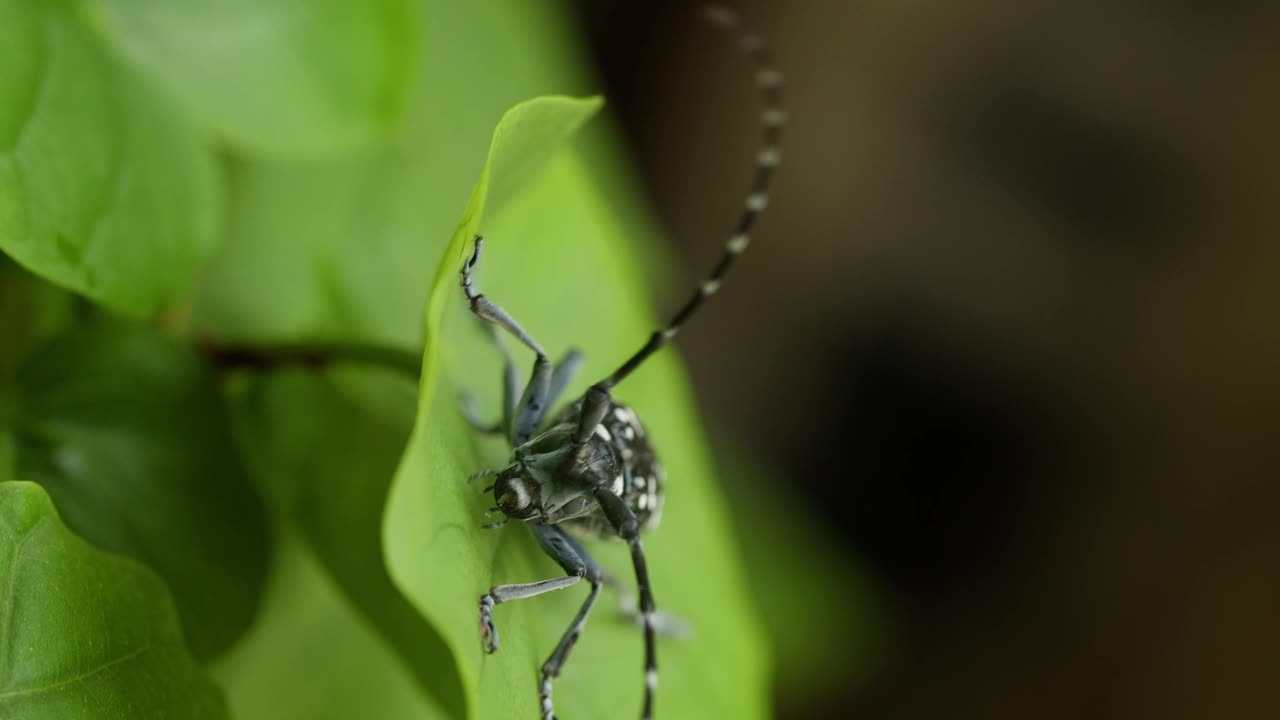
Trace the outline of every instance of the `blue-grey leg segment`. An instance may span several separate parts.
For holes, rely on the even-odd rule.
[[[508,312],[474,289],[472,272],[478,261],[483,245],[483,238],[476,235],[473,253],[460,272],[460,284],[472,313],[504,330],[535,352],[536,358],[532,374],[510,423],[513,442],[517,445],[523,444],[532,433],[545,410],[547,396],[551,380],[551,367],[545,351]],[[503,387],[513,388],[512,382],[508,379]]]
[[[581,367],[583,360],[583,354],[576,349],[571,349],[560,361],[555,367],[552,376],[547,402],[548,409],[556,404],[566,388]]]
[[[486,651],[492,653],[498,649],[498,633],[492,619],[492,610],[497,604],[535,596],[569,587],[585,579],[591,584],[590,592],[571,624],[544,665],[539,689],[540,705],[544,720],[553,720],[554,715],[551,697],[551,681],[557,677],[572,648],[580,636],[590,612],[599,594],[603,579],[602,571],[589,554],[573,537],[559,527],[534,522],[528,524],[542,549],[565,570],[566,576],[529,583],[496,586],[480,598],[479,605],[481,632]]]
[[[489,324],[492,339],[504,358],[502,386],[503,391],[502,404],[502,415],[500,426],[503,432],[509,437],[515,412],[515,406],[521,391],[520,384],[521,380],[517,369],[515,360],[506,344],[502,339],[497,327]]]
[[[597,599],[603,583],[603,572],[583,546],[569,534],[556,526],[543,526],[555,533],[548,533],[545,540],[540,536],[540,545],[568,572],[578,572],[577,566],[570,567],[563,558],[570,552],[582,563],[586,578],[591,584],[590,592],[578,611],[574,619],[543,666],[539,689],[540,707],[544,720],[555,720],[551,695],[553,679],[557,678],[570,652],[582,633],[591,610]]]
[[[568,353],[554,369],[541,356],[536,360],[533,375],[522,396],[516,411],[515,420],[511,438],[514,445],[519,446],[527,442],[533,434],[581,365],[581,354],[575,350]]]
[[[546,413],[553,369],[545,356],[539,355],[535,361],[533,372],[517,406],[513,424],[511,440],[514,446],[520,446],[527,442]]]
[[[605,571],[602,583],[605,588],[613,590],[617,595],[619,614],[626,620],[638,626],[643,626],[643,618],[636,596],[623,587],[619,579]],[[693,633],[692,624],[684,618],[656,609],[651,617],[656,635],[682,640],[691,637]]]
[[[500,419],[493,423],[484,420],[479,413],[474,396],[465,391],[461,397],[462,415],[475,430],[486,434],[502,434],[510,438],[511,433],[512,419],[515,413],[515,405],[521,390],[521,382],[514,358],[500,334],[497,326],[478,318],[477,322],[483,324],[503,358],[502,383],[503,394]]]
[[[484,420],[480,415],[475,397],[470,392],[462,392],[460,399],[460,409],[464,418],[476,431],[486,434],[505,434],[505,425],[503,419],[492,423]]]
[[[593,575],[592,585],[599,585],[599,569],[581,547],[562,530],[557,527],[532,522],[528,524],[543,550],[565,569],[567,576],[526,583],[494,586],[480,598],[479,606],[481,622],[481,629],[486,651],[492,653],[496,651],[499,644],[497,631],[491,617],[493,607],[502,603],[535,596],[573,586],[589,575]]]

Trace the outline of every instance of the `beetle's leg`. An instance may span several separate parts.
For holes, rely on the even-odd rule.
[[[658,678],[655,643],[655,605],[642,546],[639,535],[639,525],[634,515],[623,500],[602,485],[593,489],[593,495],[618,536],[628,543],[636,576],[644,634],[645,652],[644,702],[642,712],[642,720],[650,720],[653,715],[653,701]]]
[[[499,420],[493,423],[487,422],[480,416],[474,396],[468,392],[463,392],[460,397],[461,410],[464,417],[473,428],[481,433],[510,435],[511,420],[514,414],[514,409],[520,390],[520,380],[514,359],[500,334],[496,325],[482,322],[503,358],[503,370],[502,387],[503,391],[501,415]]]
[[[505,330],[537,354],[529,382],[526,386],[509,424],[510,435],[513,445],[522,445],[528,440],[546,410],[552,372],[550,363],[544,350],[519,324],[508,312],[472,288],[472,270],[478,261],[484,238],[476,236],[473,253],[460,272],[460,284],[472,312],[479,317]],[[509,381],[505,387],[512,387]]]
[[[462,392],[459,399],[460,410],[464,418],[473,429],[484,434],[503,434],[505,430],[505,418],[492,423],[484,420],[480,415],[475,397],[469,392]]]
[[[576,349],[571,349],[556,365],[553,372],[548,394],[546,405],[548,409],[556,404],[563,392],[581,367],[583,359],[582,353]]]
[[[573,438],[574,445],[581,449],[592,435],[607,412],[611,402],[611,397],[608,387],[601,382],[589,387],[584,395],[578,421],[578,425]]]
[[[602,577],[602,584],[616,593],[618,598],[618,611],[623,618],[639,626],[643,626],[643,619],[636,597],[627,590],[618,579],[605,571]],[[681,639],[685,639],[691,636],[693,632],[691,623],[683,618],[660,610],[655,610],[652,617],[655,635]]]
[[[464,392],[460,399],[461,411],[465,419],[476,431],[486,434],[509,434],[519,390],[520,381],[513,361],[494,326],[490,325],[493,329],[495,342],[501,349],[506,360],[504,364],[503,403],[503,415],[499,421],[491,423],[486,421],[480,416],[474,396]],[[582,364],[582,353],[575,349],[569,351],[554,367],[549,386],[548,394],[541,413],[531,420],[535,429],[555,404]]]
[[[491,586],[489,591],[480,597],[479,609],[482,638],[486,652],[491,654],[499,648],[499,640],[497,630],[492,618],[492,610],[496,605],[515,600],[523,599],[566,588],[576,584],[582,579],[583,575],[569,575],[528,583]]]
[[[557,534],[577,555],[585,567],[587,580],[591,583],[590,593],[579,609],[574,619],[543,666],[539,690],[540,706],[545,720],[555,720],[551,698],[552,681],[557,678],[570,652],[582,633],[591,610],[598,597],[602,583],[602,572],[588,552],[570,535],[556,526],[545,526]]]
[[[589,566],[578,553],[574,543],[559,528],[534,522],[528,523],[543,550],[565,569],[567,575],[529,583],[497,585],[480,597],[479,604],[481,630],[486,651],[493,654],[499,646],[497,630],[491,618],[493,606],[507,602],[527,598],[566,588],[576,584],[588,575]],[[598,576],[592,583],[598,584]]]
[[[497,631],[492,619],[492,609],[497,604],[535,596],[572,586],[585,578],[591,584],[591,590],[571,624],[543,666],[539,689],[540,705],[544,720],[552,720],[554,716],[551,697],[551,683],[559,674],[570,651],[582,632],[592,607],[597,599],[602,582],[602,571],[584,548],[566,532],[557,526],[538,523],[529,523],[542,549],[566,571],[566,576],[529,583],[496,586],[480,598],[479,606],[482,637],[486,651],[492,654],[498,647]]]

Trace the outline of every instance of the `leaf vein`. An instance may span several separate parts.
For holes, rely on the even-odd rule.
[[[7,589],[3,611],[0,615],[4,620],[4,630],[0,635],[0,681],[2,683],[8,671],[8,658],[13,636],[16,632],[16,625],[13,621],[13,615],[16,598],[16,588],[20,581],[19,570],[21,566],[20,560],[25,546],[43,521],[28,530],[26,536],[21,539],[15,548],[9,574],[10,582]]]
[[[26,107],[22,109],[20,115],[22,119],[13,138],[8,147],[0,151],[0,155],[13,156],[32,124],[41,100],[44,94],[49,74],[49,44],[52,38],[52,33],[47,23],[41,22],[43,33],[37,60],[39,64],[36,73],[36,81],[32,90],[27,96]]]
[[[160,647],[154,644],[150,644],[72,677],[45,685],[31,688],[26,688],[0,693],[0,704],[14,698],[47,692],[72,684],[86,680],[91,677],[118,665],[133,661],[139,657]]]

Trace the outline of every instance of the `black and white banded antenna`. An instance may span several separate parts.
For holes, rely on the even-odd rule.
[[[768,205],[771,180],[782,159],[782,139],[787,117],[783,104],[783,74],[775,67],[773,56],[765,41],[744,24],[736,11],[717,5],[711,5],[705,8],[705,16],[712,25],[735,34],[740,48],[756,66],[755,83],[762,96],[763,108],[760,116],[762,142],[756,157],[755,174],[741,212],[718,262],[694,293],[663,328],[655,331],[640,349],[608,377],[592,388],[606,392],[624,379],[650,356],[678,334],[682,327],[720,287],[723,279],[737,258],[750,244],[752,230],[758,218]]]

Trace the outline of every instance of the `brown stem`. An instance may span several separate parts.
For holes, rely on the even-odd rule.
[[[233,343],[223,344],[204,338],[196,343],[196,348],[220,370],[241,369],[265,369],[289,366],[320,368],[337,363],[349,363],[371,365],[397,370],[415,378],[421,373],[421,354],[393,347],[351,342],[318,341],[272,344]]]

